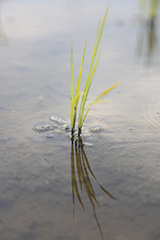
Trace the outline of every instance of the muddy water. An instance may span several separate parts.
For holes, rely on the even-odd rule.
[[[104,13],[106,6],[105,1],[33,1],[13,1],[1,1],[0,32],[0,79],[1,83],[0,94],[0,115],[1,119],[0,160],[0,240],[25,240],[29,239],[48,240],[99,239],[124,240],[160,240],[159,224],[160,214],[160,155],[159,151],[160,115],[160,90],[159,25],[157,20],[153,33],[145,24],[139,22],[139,10],[137,1],[112,1],[108,19],[101,44],[103,51],[88,100],[92,100],[102,91],[117,81],[121,80],[120,84],[107,98],[111,101],[106,105],[97,105],[90,112],[84,126],[82,139],[83,143],[71,143],[68,132],[60,127],[37,129],[37,126],[53,126],[54,122],[50,120],[51,116],[55,115],[69,122],[70,56],[70,41],[74,40],[74,75],[78,74],[81,55],[83,50],[84,41],[88,39],[87,50],[85,62],[83,84],[89,62],[98,20]],[[90,131],[93,125],[95,131]]]

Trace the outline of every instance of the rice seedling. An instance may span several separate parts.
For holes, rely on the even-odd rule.
[[[97,53],[102,35],[105,25],[108,14],[109,8],[107,8],[102,23],[100,19],[99,23],[98,28],[96,36],[92,53],[92,55],[89,69],[84,88],[83,93],[80,92],[80,86],[83,67],[86,49],[87,42],[85,42],[85,44],[82,57],[77,83],[75,91],[75,93],[73,96],[73,42],[71,45],[71,78],[70,99],[70,113],[71,131],[72,137],[74,137],[75,127],[77,116],[77,111],[79,111],[78,114],[78,136],[80,136],[81,135],[82,127],[87,116],[91,108],[94,104],[99,103],[106,102],[106,100],[102,100],[103,97],[107,94],[119,84],[119,82],[118,82],[109,88],[104,91],[93,101],[87,105],[86,104],[87,99],[91,85],[94,76],[99,60],[101,52]],[[79,105],[79,100],[81,96],[81,101]]]

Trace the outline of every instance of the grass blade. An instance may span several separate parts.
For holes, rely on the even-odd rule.
[[[75,104],[74,108],[75,106],[75,113],[76,115],[74,117],[76,120],[77,111],[79,99],[80,93],[80,86],[82,73],[84,60],[85,55],[86,47],[87,42],[85,42],[85,44],[82,57],[80,69],[78,79],[76,88],[75,93],[75,97],[76,99]]]
[[[85,106],[86,102],[89,91],[94,75],[95,72],[97,67],[101,52],[100,52],[97,58],[91,73],[89,77],[91,77],[88,80],[84,90],[84,93],[82,97],[80,109],[79,114],[79,124],[78,122],[79,128],[82,124],[82,122]]]
[[[83,92],[79,109],[78,128],[78,136],[80,136],[82,127],[85,119],[90,109],[94,104],[99,103],[105,102],[105,100],[99,100],[108,93],[119,84],[119,82],[115,84],[114,85],[103,92],[92,102],[86,107],[85,107],[90,88],[92,83],[99,60],[101,52],[100,51],[97,57],[96,57],[102,35],[105,25],[109,10],[109,8],[107,8],[102,23],[101,20],[99,22],[95,40],[89,69]],[[71,101],[70,108],[70,112],[71,130],[72,136],[74,135],[76,119],[77,119],[77,112],[80,95],[80,86],[81,80],[84,61],[86,49],[86,46],[87,42],[85,42],[82,58],[79,73],[76,87],[75,91],[75,95],[73,97],[73,44],[71,44],[71,82],[70,97]]]
[[[81,64],[80,68],[79,75],[76,88],[75,93],[74,99],[73,96],[73,44],[71,44],[71,98],[70,96],[71,100],[70,115],[71,127],[73,131],[74,129],[76,120],[77,110],[80,94],[80,85],[82,73],[84,60],[85,55],[86,47],[87,42],[85,42],[85,44],[82,57]]]
[[[79,113],[79,127],[82,126],[82,122],[85,106],[86,101],[93,78],[98,62],[99,61],[100,53],[99,54],[96,60],[95,65],[94,63],[96,55],[99,45],[104,28],[108,14],[109,8],[107,8],[102,24],[101,23],[101,22],[99,23],[96,37],[93,50],[92,53],[91,61],[89,70],[87,78],[84,89],[84,93],[82,97]]]
[[[98,96],[94,101],[89,104],[83,117],[83,118],[80,123],[79,127],[81,127],[82,126],[89,111],[94,104],[106,102],[106,100],[99,100],[103,97],[116,87],[120,82],[118,82],[112,86],[111,87],[107,89]]]
[[[120,82],[121,81],[118,82],[109,88],[107,89],[98,96],[95,100],[96,101],[97,101],[103,97],[116,87]]]
[[[101,27],[99,34],[97,38],[96,45],[94,49],[93,54],[94,55],[93,58],[94,58],[97,52],[99,45],[102,35],[105,25],[109,10],[109,9],[108,7],[105,13],[103,21]]]
[[[71,79],[70,92],[70,100],[74,99],[73,98],[73,43],[71,43]]]
[[[77,95],[78,94],[79,94],[80,85],[82,72],[83,68],[84,59],[85,55],[86,47],[87,42],[85,42],[85,44],[82,57],[80,68],[79,75],[76,88],[75,95],[76,97]]]

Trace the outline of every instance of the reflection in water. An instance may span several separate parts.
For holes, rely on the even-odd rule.
[[[144,21],[141,23],[140,30],[138,36],[138,53],[141,55],[144,53],[142,52],[146,53],[148,59],[151,60],[154,55],[158,49],[158,39],[157,28],[156,19],[154,19],[154,21],[150,20],[146,21]]]
[[[138,52],[141,56],[144,50],[144,53],[146,53],[148,59],[151,60],[155,53],[158,48],[158,33],[157,29],[158,23],[158,18],[157,13],[158,15],[159,0],[150,0],[149,4],[147,6],[146,2],[148,1],[140,1],[145,3],[142,6],[141,4],[142,16],[141,21],[139,34],[138,35]],[[146,13],[147,11],[147,15]]]
[[[151,20],[151,21],[155,19],[157,15],[158,11],[158,7],[159,7],[160,0],[139,0],[139,5],[144,16],[147,15],[145,16]]]
[[[83,209],[85,212],[85,208],[82,200],[81,195],[83,193],[83,189],[85,190],[88,196],[88,198],[93,210],[93,214],[95,219],[102,238],[103,240],[103,233],[99,222],[97,217],[96,210],[96,206],[98,206],[98,202],[95,193],[92,183],[90,179],[90,176],[92,176],[98,184],[99,186],[103,191],[103,192],[107,194],[110,198],[115,200],[115,198],[105,189],[103,187],[98,181],[91,169],[88,159],[84,150],[84,146],[81,138],[77,139],[79,140],[72,141],[71,148],[71,170],[72,190],[73,210],[73,217],[75,214],[75,196],[76,194],[77,198]]]
[[[0,0],[0,44],[3,44],[6,40],[5,34],[4,31],[2,24],[1,15],[1,4],[2,0]]]

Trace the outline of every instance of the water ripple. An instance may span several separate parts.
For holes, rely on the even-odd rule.
[[[160,132],[160,94],[159,92],[155,92],[150,98],[148,98],[146,102],[147,106],[145,111],[144,114],[144,122],[146,127],[150,129],[151,129],[156,132]]]

